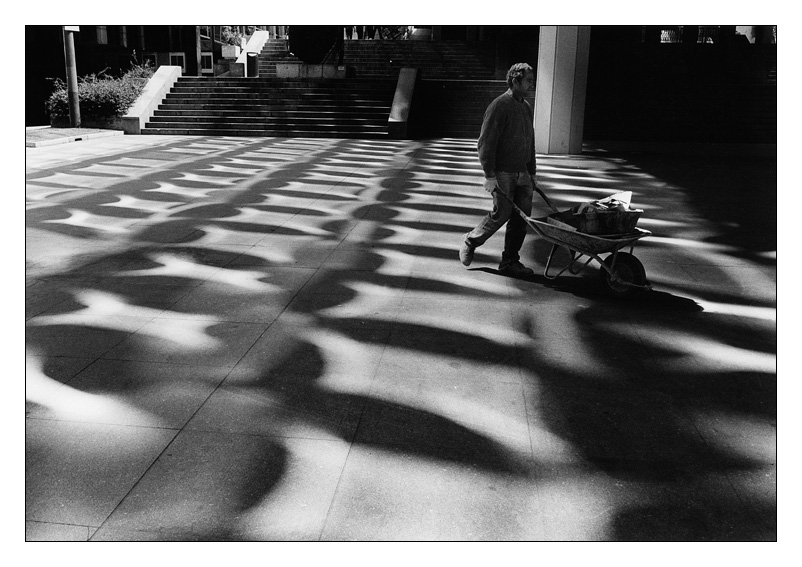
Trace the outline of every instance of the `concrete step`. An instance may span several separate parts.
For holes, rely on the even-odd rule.
[[[239,127],[233,128],[205,128],[201,126],[191,127],[182,126],[173,128],[169,127],[154,127],[143,129],[142,133],[148,135],[180,135],[217,137],[222,136],[241,137],[245,136],[260,137],[297,137],[320,138],[369,139],[380,139],[389,137],[386,131],[367,131],[323,130],[301,130],[290,128],[270,128],[247,130]]]
[[[212,121],[225,123],[234,122],[246,122],[250,120],[258,120],[263,121],[268,118],[270,122],[277,122],[295,121],[299,123],[318,124],[351,123],[374,124],[378,122],[376,116],[355,115],[348,113],[326,113],[287,111],[280,111],[268,114],[242,113],[236,115],[228,113],[224,115],[206,114],[185,114],[181,115],[169,114],[157,114],[152,117],[151,121],[171,122],[186,121]],[[379,115],[379,123],[386,125],[386,114],[383,121]]]
[[[273,92],[277,91],[286,92],[294,90],[313,90],[317,92],[331,92],[335,93],[350,92],[378,92],[385,93],[394,89],[395,80],[387,80],[379,82],[362,80],[324,79],[284,79],[256,77],[254,78],[228,79],[180,78],[173,90],[189,90],[194,89],[198,91],[242,89],[254,92]]]
[[[243,91],[220,91],[210,92],[197,91],[193,92],[171,92],[166,94],[165,101],[174,101],[203,100],[205,101],[218,100],[224,101],[229,100],[262,100],[266,101],[277,100],[305,100],[321,102],[326,101],[337,101],[346,103],[371,103],[380,104],[392,102],[392,98],[378,94],[372,95],[368,93],[352,92],[337,93],[333,92],[306,92],[302,91],[281,93],[277,92],[264,93]]]
[[[204,112],[215,113],[219,115],[234,115],[238,113],[247,112],[257,115],[271,112],[292,110],[313,113],[321,113],[338,112],[351,114],[372,115],[387,117],[391,106],[387,105],[350,105],[344,109],[342,105],[322,104],[301,104],[291,101],[278,101],[270,103],[257,105],[251,104],[198,104],[194,99],[191,103],[181,104],[162,104],[154,112],[158,113],[167,112],[183,112],[194,115]]]
[[[266,107],[250,108],[252,107],[211,109],[204,107],[199,107],[190,109],[182,106],[176,109],[158,109],[153,112],[155,117],[185,117],[189,118],[206,117],[225,118],[229,120],[238,120],[242,118],[259,117],[283,117],[287,116],[310,117],[320,120],[327,120],[331,118],[350,117],[356,116],[362,119],[382,120],[388,117],[389,107],[382,108],[368,107],[361,109],[356,113],[336,107],[319,108],[315,107],[300,107],[288,105],[277,105],[270,107]]]
[[[235,128],[245,130],[251,130],[290,129],[302,131],[332,131],[365,132],[383,132],[387,130],[387,124],[379,125],[369,121],[361,121],[357,119],[347,119],[322,123],[314,119],[301,120],[297,118],[273,119],[268,122],[256,119],[242,122],[222,122],[199,119],[176,121],[172,121],[165,117],[164,121],[156,118],[146,123],[157,128],[199,128],[215,130]]]

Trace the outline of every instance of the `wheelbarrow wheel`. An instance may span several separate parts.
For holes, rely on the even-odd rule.
[[[647,283],[644,265],[634,255],[624,252],[618,252],[613,266],[613,253],[603,261],[615,274],[622,282],[614,280],[609,272],[604,269],[600,269],[600,276],[606,291],[610,294],[616,297],[627,297],[642,291],[642,288],[635,287],[627,284],[634,284],[634,286],[643,286]]]

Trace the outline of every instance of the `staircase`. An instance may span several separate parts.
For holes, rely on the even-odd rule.
[[[345,40],[344,63],[355,70],[356,77],[397,77],[400,69],[404,67],[419,68],[422,79],[474,79],[485,80],[494,78],[494,63],[482,57],[464,41],[435,41],[385,40],[363,41]]]
[[[212,136],[248,136],[370,138],[387,137],[387,123],[395,87],[395,81],[352,80],[347,82],[335,79],[223,78],[180,77],[150,121],[146,123],[143,134],[201,135]]]
[[[401,67],[411,67],[419,69],[420,80],[416,87],[410,115],[409,134],[415,138],[477,138],[481,129],[484,112],[490,102],[508,89],[504,80],[495,80],[494,62],[484,57],[464,41],[446,40],[433,42],[414,41],[345,41],[345,63],[354,68],[357,77],[397,76]]]
[[[410,130],[425,136],[476,137],[486,105],[506,88],[504,81],[493,81],[493,68],[462,41],[435,42],[402,40],[346,41],[344,63],[355,76],[347,79],[289,79],[276,77],[276,68],[279,63],[300,61],[288,51],[285,40],[270,40],[259,55],[259,76],[255,78],[213,77],[180,77],[143,129],[142,134],[225,136],[317,137],[378,139],[388,136],[388,121],[399,70],[403,67],[420,68],[421,82],[416,90],[413,104],[422,109],[417,116],[410,116],[421,128],[411,122]]]
[[[278,64],[288,62],[299,63],[303,62],[288,51],[287,42],[285,39],[273,39],[267,41],[259,55],[259,61],[258,65],[259,77],[277,77],[276,70]]]
[[[448,137],[477,139],[480,133],[485,110],[492,101],[507,90],[506,80],[468,80],[434,79],[422,81],[418,87],[410,114],[410,128],[412,136],[419,139]],[[534,108],[534,95],[527,99]]]

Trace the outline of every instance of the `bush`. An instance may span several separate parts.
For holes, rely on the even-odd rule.
[[[147,79],[154,73],[149,61],[142,65],[135,65],[121,77],[109,77],[102,72],[98,74],[91,74],[78,79],[78,93],[80,110],[82,119],[92,120],[101,122],[115,119],[125,115],[142,92],[144,88],[144,81],[138,81],[134,79]],[[47,112],[51,119],[69,117],[69,102],[67,84],[61,79],[57,77],[54,81],[54,91],[46,102]]]
[[[244,37],[238,29],[234,26],[221,26],[221,39],[224,44],[240,46]]]
[[[143,64],[139,64],[134,61],[130,70],[123,75],[123,78],[149,78],[153,75],[155,71],[150,60],[148,58]],[[134,56],[135,58],[135,51]]]

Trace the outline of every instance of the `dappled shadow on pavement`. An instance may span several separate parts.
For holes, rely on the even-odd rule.
[[[563,206],[615,190],[636,189],[634,200],[654,222],[655,244],[639,248],[654,290],[623,301],[604,296],[594,267],[579,276],[508,278],[480,263],[493,253],[492,243],[469,271],[457,262],[458,239],[486,210],[473,143],[462,139],[425,142],[194,138],[41,170],[28,175],[26,345],[45,377],[59,385],[28,402],[29,423],[63,419],[173,433],[160,449],[142,455],[143,469],[98,513],[105,519],[96,538],[247,539],[405,538],[402,524],[385,505],[381,522],[346,533],[332,521],[350,512],[374,513],[379,506],[334,490],[361,477],[347,464],[380,448],[382,457],[443,466],[432,482],[506,479],[509,498],[537,494],[536,511],[555,520],[532,532],[533,516],[520,516],[507,539],[770,539],[776,529],[775,504],[749,483],[775,466],[772,452],[754,447],[773,439],[776,416],[772,298],[722,263],[720,245],[745,268],[766,267],[767,241],[740,254],[745,242],[694,220],[695,204],[672,209],[685,191],[621,157],[541,159],[543,187]],[[31,441],[29,521],[92,523],[85,518],[67,520],[34,505],[40,485],[60,482],[57,463]],[[474,519],[470,503],[445,490],[434,495],[467,524],[450,532],[452,538],[489,539],[503,537]],[[113,399],[123,406],[96,418],[62,414],[66,394],[87,394],[86,407]],[[531,236],[523,252],[529,265],[545,264],[546,245]],[[301,514],[293,505],[313,483],[317,505]],[[571,498],[578,507],[600,505],[606,514],[572,517]],[[81,508],[69,492],[45,492],[65,507]],[[378,474],[370,488],[381,494],[398,491]],[[102,465],[102,443],[87,438],[85,448]],[[405,486],[413,503],[424,486]],[[684,247],[695,239],[711,248]]]

